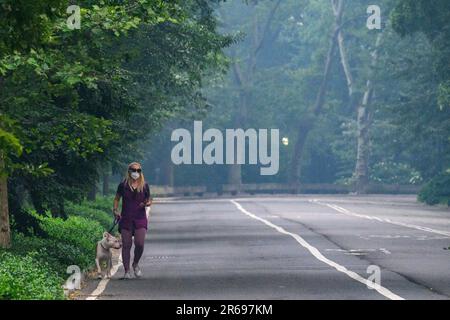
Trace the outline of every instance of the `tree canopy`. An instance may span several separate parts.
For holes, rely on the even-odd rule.
[[[148,0],[122,1],[81,1],[77,3],[81,9],[81,29],[70,29],[66,22],[69,16],[66,1],[1,1],[0,6],[0,86],[1,144],[5,162],[4,173],[9,174],[10,200],[11,211],[19,220],[22,206],[29,200],[39,213],[49,210],[56,216],[65,216],[64,201],[82,199],[96,182],[105,168],[110,167],[116,172],[121,171],[128,162],[142,154],[143,141],[159,128],[163,121],[194,106],[200,110],[206,106],[200,91],[204,76],[213,69],[221,70],[226,63],[222,50],[234,41],[231,37],[217,33],[213,12],[214,2],[200,0],[180,1],[153,1]]]

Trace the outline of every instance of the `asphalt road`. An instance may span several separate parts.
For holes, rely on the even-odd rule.
[[[124,271],[121,266],[97,299],[450,299],[450,251],[442,248],[450,246],[450,210],[442,208],[433,208],[418,204],[412,196],[314,196],[259,197],[201,200],[166,200],[153,205],[144,254],[140,264],[145,276],[141,279],[121,280]],[[378,286],[366,279],[377,274],[378,269],[381,281]],[[93,281],[85,291],[95,288],[99,281]]]

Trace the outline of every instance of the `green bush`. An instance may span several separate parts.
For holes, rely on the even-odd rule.
[[[91,253],[92,257],[95,255],[95,251],[96,243],[101,239],[104,229],[99,222],[76,216],[70,216],[66,221],[60,218],[44,217],[39,217],[43,229],[51,239],[77,247],[83,252],[87,253]]]
[[[101,210],[88,206],[84,204],[80,205],[70,203],[70,204],[66,205],[66,210],[69,216],[77,216],[82,217],[99,222],[106,231],[111,227],[113,219],[112,213],[108,213],[103,210]]]
[[[372,166],[371,171],[370,180],[374,182],[380,183],[393,184],[418,184],[422,183],[422,179],[419,172],[414,169],[407,164],[394,162],[390,161],[383,161],[377,163]]]
[[[107,196],[105,197],[99,197],[94,201],[86,201],[82,202],[82,205],[90,208],[103,211],[107,213],[111,213],[112,208],[114,199],[114,196]]]
[[[425,203],[432,205],[439,204],[443,204],[450,205],[450,173],[446,172],[439,175],[434,178],[423,187],[418,196],[418,200]]]
[[[51,268],[35,259],[35,254],[31,253],[24,256],[19,256],[6,252],[0,252],[0,300],[32,300],[47,300],[64,299],[64,295],[62,287],[63,279],[58,276]]]
[[[39,237],[30,230],[30,235],[25,235],[17,231],[13,232],[13,247],[7,251],[0,251],[0,299],[60,299],[64,298],[61,286],[68,275],[66,271],[69,265],[78,265],[82,270],[86,270],[94,265],[96,243],[101,239],[103,232],[111,227],[112,217],[110,210],[113,198],[109,198],[100,198],[98,202],[90,202],[86,201],[80,204],[67,203],[68,219],[54,218],[49,215],[45,216],[38,215],[35,211],[29,209],[27,213],[37,221],[45,237]]]
[[[66,271],[68,266],[73,265],[77,265],[82,269],[87,269],[93,264],[94,254],[92,251],[87,252],[76,246],[59,240],[51,239],[47,239],[36,237],[31,237],[18,233],[13,233],[13,245],[10,251],[17,254],[26,254],[30,252],[37,252],[36,260],[45,263],[59,274],[63,279],[67,276]]]

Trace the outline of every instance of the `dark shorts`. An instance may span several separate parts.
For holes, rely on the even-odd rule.
[[[124,224],[119,222],[118,230],[120,234],[121,232],[121,230],[124,229],[132,231],[133,236],[134,235],[134,231],[138,229],[144,228],[147,229],[147,220],[146,217],[144,221],[144,219],[136,219],[128,221],[127,220]]]

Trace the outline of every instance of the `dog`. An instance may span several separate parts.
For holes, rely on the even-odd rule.
[[[98,277],[99,279],[103,278],[102,273],[101,264],[106,261],[106,278],[111,278],[112,258],[112,254],[111,249],[121,249],[122,245],[119,239],[107,232],[104,232],[102,241],[101,239],[97,244],[96,255],[95,263],[96,262]]]

